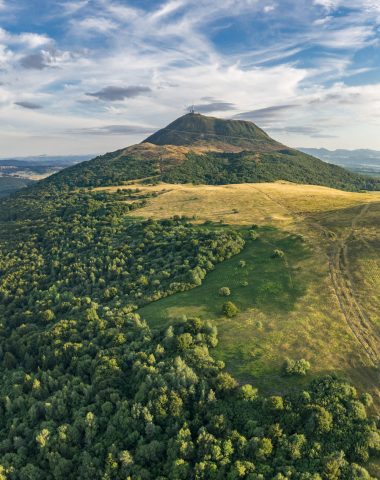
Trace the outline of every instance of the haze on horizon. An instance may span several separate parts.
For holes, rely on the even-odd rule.
[[[139,141],[184,113],[192,103],[200,113],[227,118],[252,120],[276,139],[291,146],[338,148],[365,148],[380,149],[380,49],[380,2],[372,0],[199,0],[196,4],[190,0],[81,0],[69,1],[47,0],[0,0],[0,156],[52,154],[60,155],[110,151]]]

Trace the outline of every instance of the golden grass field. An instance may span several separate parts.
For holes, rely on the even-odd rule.
[[[180,215],[191,217],[194,222],[201,223],[208,220],[243,227],[253,224],[276,227],[276,233],[262,233],[260,240],[261,257],[255,257],[255,247],[247,248],[241,257],[254,264],[247,274],[249,282],[260,283],[259,288],[240,289],[238,278],[239,273],[233,259],[218,266],[205,280],[201,287],[151,304],[140,312],[154,325],[179,318],[184,314],[214,319],[218,327],[220,342],[215,353],[239,379],[255,381],[264,391],[285,390],[293,381],[281,377],[280,368],[285,357],[309,359],[312,365],[312,374],[305,379],[294,380],[294,384],[310,380],[313,375],[335,372],[345,375],[361,389],[372,391],[380,408],[380,376],[378,368],[380,359],[380,193],[350,193],[324,187],[277,182],[275,183],[227,185],[222,186],[161,184],[155,185],[136,184],[105,189],[139,188],[142,193],[156,192],[159,196],[148,199],[148,205],[131,214],[141,217],[159,219]],[[232,300],[241,306],[240,314],[232,320],[224,317],[219,313],[217,290],[220,282],[233,287]],[[260,303],[259,293],[261,288],[273,285],[286,275],[293,278],[291,285],[297,284],[302,294],[293,295],[289,285],[281,294],[281,302],[273,293],[273,302]],[[277,245],[284,245],[287,261],[274,267],[269,254]],[[306,254],[297,254],[290,235],[302,235]]]
[[[196,220],[200,222],[207,220],[232,224],[248,225],[254,222],[285,225],[293,222],[296,218],[296,214],[304,214],[349,208],[363,203],[380,201],[380,193],[352,193],[319,186],[293,184],[286,182],[241,184],[216,186],[206,185],[195,185],[161,184],[157,185],[131,184],[119,187],[101,187],[102,190],[114,191],[120,188],[138,188],[143,192],[156,192],[160,195],[149,202],[148,206],[139,210],[139,215],[148,218],[169,218],[175,215],[196,216]]]

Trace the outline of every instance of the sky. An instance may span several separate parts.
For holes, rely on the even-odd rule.
[[[380,0],[31,0],[0,0],[0,156],[94,154],[115,150],[137,142],[185,113],[191,104],[202,114],[226,118],[251,120],[281,142],[291,146],[337,148],[380,148]]]

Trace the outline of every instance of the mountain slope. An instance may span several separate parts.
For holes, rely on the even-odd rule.
[[[227,120],[190,113],[177,119],[166,127],[158,131],[143,141],[158,145],[162,145],[203,146],[213,149],[224,151],[230,151],[234,152],[244,150],[262,152],[266,152],[280,149],[284,146],[271,138],[261,129],[251,122],[247,121]]]
[[[69,168],[41,182],[37,188],[46,188],[71,189],[81,187],[90,187],[120,185],[128,181],[147,178],[172,183],[224,184],[252,182],[270,182],[278,180],[284,180],[297,183],[313,184],[354,191],[380,189],[380,181],[352,173],[294,149],[286,147],[272,139],[252,122],[218,119],[197,114],[186,114],[139,144],[107,154]]]

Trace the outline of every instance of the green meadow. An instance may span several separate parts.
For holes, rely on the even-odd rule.
[[[178,321],[185,317],[198,317],[212,320],[217,325],[219,334],[219,344],[214,354],[218,359],[223,360],[240,381],[253,381],[263,389],[271,391],[284,389],[288,386],[310,381],[310,375],[300,379],[284,378],[281,374],[281,366],[288,355],[297,359],[305,356],[309,358],[308,345],[294,339],[294,331],[304,330],[308,320],[295,313],[308,293],[312,284],[318,284],[321,273],[318,268],[313,271],[308,267],[312,254],[310,246],[299,236],[270,227],[265,227],[257,230],[259,237],[251,241],[246,230],[242,230],[246,239],[246,245],[241,253],[218,265],[204,280],[202,285],[189,291],[179,293],[152,303],[139,310],[140,315],[146,319],[153,328],[161,328],[169,323]],[[225,301],[232,301],[239,309],[239,314],[232,318],[223,315],[222,308]],[[220,296],[219,290],[223,287],[228,287],[232,293],[227,297]],[[283,251],[285,256],[274,258],[272,252],[277,249]]]

